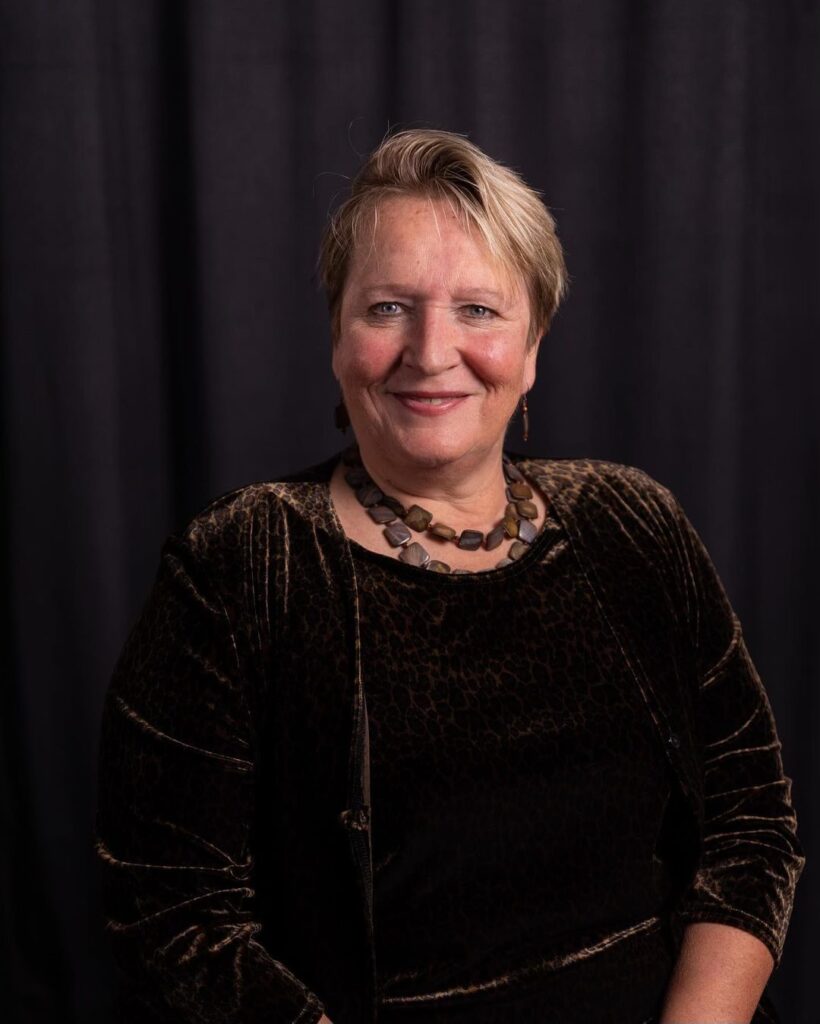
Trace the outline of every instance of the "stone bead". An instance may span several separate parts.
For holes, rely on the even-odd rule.
[[[505,507],[504,515],[512,517],[517,518],[518,514],[517,508],[515,502],[509,502]]]
[[[518,536],[518,520],[510,515],[505,515],[502,524],[504,530],[507,536],[511,538],[514,538]]]
[[[471,574],[471,570],[461,569],[462,568],[457,568],[452,570],[452,574]]]
[[[493,550],[501,544],[506,534],[506,532],[503,525],[499,525],[492,530],[486,535],[485,542],[485,548],[488,550]]]
[[[532,521],[525,519],[521,519],[518,525],[518,537],[526,543],[530,544],[534,540],[538,533],[538,527]]]
[[[484,537],[483,532],[474,530],[463,530],[460,535],[457,544],[458,547],[468,550],[476,550],[481,547]]]
[[[432,519],[432,513],[415,504],[410,506],[404,518],[405,524],[417,532],[422,532],[426,530]]]
[[[509,462],[505,462],[503,468],[506,479],[510,482],[523,482],[525,479],[520,470],[510,461]]]
[[[502,568],[513,563],[513,558],[505,557],[498,562],[497,561],[495,568]]]
[[[409,564],[419,567],[426,566],[430,561],[430,555],[420,543],[414,541],[403,548],[399,555],[399,559]]]
[[[429,527],[428,532],[440,538],[447,540],[452,540],[457,536],[457,531],[450,527],[442,523],[434,523]]]
[[[508,557],[513,560],[519,559],[528,549],[528,545],[519,540],[513,542],[508,550]]]
[[[532,490],[526,482],[514,482],[509,485],[508,489],[508,493],[511,498],[515,500],[520,499],[528,499],[532,498],[533,494]]]
[[[378,523],[389,523],[395,521],[397,517],[394,511],[385,505],[374,505],[368,508],[368,513],[373,520]]]
[[[384,529],[383,533],[390,544],[395,547],[401,546],[411,539],[411,531],[401,522],[395,522]]]
[[[355,489],[370,481],[369,475],[365,469],[360,466],[354,466],[343,475],[348,484]]]
[[[395,498],[386,494],[382,500],[382,504],[383,504],[394,511],[398,517],[403,518],[406,514],[407,510],[403,504]]]
[[[356,492],[357,499],[363,506],[368,507],[381,503],[384,495],[380,488],[376,485],[372,483],[364,483]]]
[[[519,515],[528,519],[535,519],[538,515],[538,509],[534,502],[527,500],[516,501],[516,505]]]
[[[451,567],[446,563],[440,560],[432,559],[427,566],[428,571],[443,573],[451,573]]]

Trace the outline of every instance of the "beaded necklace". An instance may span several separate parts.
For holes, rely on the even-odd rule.
[[[501,521],[485,535],[482,531],[466,530],[459,532],[445,523],[433,522],[433,514],[416,503],[407,508],[394,497],[383,492],[369,475],[361,460],[358,444],[354,443],[342,451],[342,462],[348,467],[343,476],[373,521],[384,525],[384,535],[391,546],[399,549],[398,558],[408,564],[440,573],[467,574],[476,571],[460,568],[452,569],[446,562],[433,558],[421,543],[412,540],[411,530],[422,534],[426,533],[441,540],[450,541],[463,550],[496,549],[506,538],[513,539],[506,555],[494,567],[501,568],[520,558],[539,533],[535,521],[538,517],[538,506],[532,501],[533,493],[525,478],[506,454],[502,453],[502,466],[507,486],[508,503]]]

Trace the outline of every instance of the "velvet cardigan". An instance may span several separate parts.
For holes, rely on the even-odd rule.
[[[100,738],[95,848],[102,873],[106,928],[121,974],[122,1014],[125,1019],[244,1024],[313,1024],[325,1011],[335,1024],[371,1024],[377,1020],[367,706],[361,676],[356,575],[351,549],[328,494],[336,456],[277,481],[248,484],[217,497],[165,541],[153,587],[122,649],[106,694]],[[623,654],[674,773],[678,803],[667,845],[680,887],[670,925],[678,943],[688,922],[707,921],[731,924],[760,938],[779,966],[797,884],[805,861],[770,702],[748,652],[739,623],[706,549],[671,491],[636,467],[593,459],[543,459],[515,455],[518,466],[537,480],[572,547]],[[765,996],[754,1019],[767,1021]]]

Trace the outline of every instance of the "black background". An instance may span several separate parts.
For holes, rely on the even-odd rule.
[[[810,1022],[818,1015],[812,922],[820,910],[814,863],[820,710],[820,428],[820,14],[817,1],[595,0],[402,2],[159,2],[148,0],[2,0],[0,10],[0,329],[2,333],[3,620],[9,627],[2,649],[2,958],[13,1021],[105,1021],[111,967],[101,927],[92,843],[98,716],[112,665],[153,579],[162,540],[210,498],[242,483],[271,478],[325,457],[338,447],[326,309],[312,272],[321,225],[360,160],[392,126],[432,126],[464,133],[539,188],[556,217],[574,285],[541,351],[526,446],[512,425],[511,446],[538,456],[590,456],[637,464],[674,490],[713,554],[773,703],[807,856],[783,963],[771,986],[785,1022]]]

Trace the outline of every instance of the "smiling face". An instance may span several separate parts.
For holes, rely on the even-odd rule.
[[[372,246],[364,243],[353,253],[342,299],[332,362],[334,376],[339,381],[355,435],[364,454],[373,452],[394,465],[436,466],[464,459],[468,463],[500,455],[506,428],[520,400],[534,382],[538,342],[526,349],[531,310],[523,280],[510,278],[493,260],[478,235],[464,230],[452,208],[446,202],[419,197],[401,197],[381,202]],[[418,396],[440,396],[444,401],[429,403]]]

